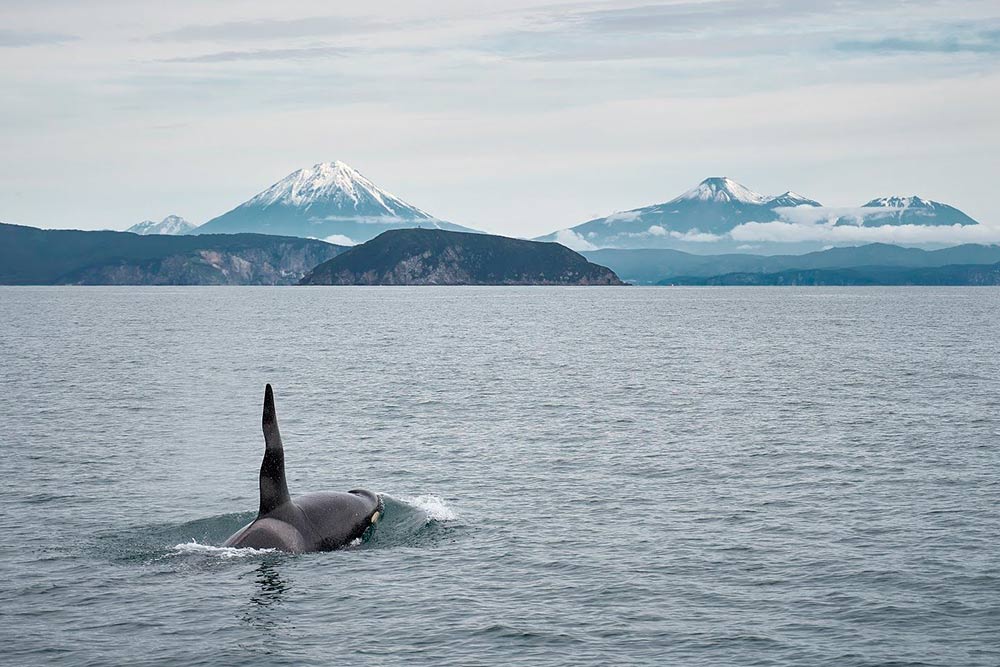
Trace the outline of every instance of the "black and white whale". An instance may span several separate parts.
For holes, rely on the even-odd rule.
[[[247,547],[259,549],[277,549],[292,553],[334,550],[348,545],[362,537],[369,528],[374,527],[384,511],[383,501],[379,495],[365,490],[353,490],[346,493],[322,492],[291,498],[286,483],[283,446],[278,427],[271,384],[265,388],[262,422],[265,445],[265,451],[259,475],[260,504],[257,518],[233,535],[223,545],[227,547]]]

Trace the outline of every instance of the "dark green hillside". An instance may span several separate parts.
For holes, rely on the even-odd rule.
[[[125,232],[103,231],[47,230],[0,223],[0,284],[293,284],[311,268],[347,249],[316,240],[251,234],[186,236],[140,235]]]
[[[302,280],[302,284],[316,285],[622,285],[616,274],[606,268],[589,262],[579,254],[559,244],[529,241],[491,235],[465,233],[431,229],[405,229],[388,231],[317,267]]]

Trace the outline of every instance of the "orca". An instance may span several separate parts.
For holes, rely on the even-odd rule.
[[[240,548],[275,549],[291,553],[329,551],[342,548],[361,538],[367,530],[374,527],[384,512],[384,504],[380,495],[364,490],[353,490],[345,493],[331,492],[318,492],[291,498],[286,483],[283,446],[277,423],[272,387],[267,383],[265,390],[262,423],[265,445],[265,451],[259,475],[260,504],[257,518],[227,539],[223,546]]]

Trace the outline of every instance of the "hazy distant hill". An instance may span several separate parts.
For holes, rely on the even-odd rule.
[[[47,230],[0,223],[0,284],[253,284],[257,285],[294,284],[311,268],[347,249],[316,240],[250,234],[187,236],[150,235],[142,236],[125,232],[101,231]]]
[[[559,244],[534,242],[498,236],[425,229],[390,230],[363,245],[357,246],[319,266],[302,280],[302,284],[313,285],[621,285],[621,281],[610,269],[589,262],[581,255]]]
[[[605,249],[580,253],[589,259],[612,269],[624,280],[641,284],[653,284],[675,276],[708,277],[731,273],[773,273],[793,269],[847,268],[861,266],[931,267],[958,264],[991,264],[1000,261],[1000,246],[969,244],[931,251],[884,244],[870,244],[856,247],[841,247],[799,255],[778,255],[768,256],[745,254],[697,255],[671,249]]]
[[[309,168],[299,169],[232,210],[207,222],[194,230],[192,234],[246,232],[326,239],[336,243],[354,244],[366,241],[389,229],[422,227],[447,229],[457,231],[476,231],[455,224],[440,220],[380,188],[347,164],[337,161],[319,163]]]
[[[196,226],[179,216],[173,215],[168,215],[159,222],[151,220],[145,220],[130,227],[124,231],[144,235],[161,234],[164,235],[182,235],[187,233],[196,228]]]
[[[1000,263],[989,265],[953,265],[915,268],[878,266],[832,269],[791,270],[773,273],[732,273],[709,277],[688,277],[680,276],[664,280],[662,284],[677,285],[752,286],[918,286],[1000,286]]]

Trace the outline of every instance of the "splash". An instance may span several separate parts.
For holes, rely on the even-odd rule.
[[[457,514],[447,505],[443,499],[438,496],[432,495],[421,495],[410,497],[404,496],[400,498],[401,501],[410,505],[423,512],[427,518],[428,522],[433,521],[441,522],[446,521],[452,521],[457,519]]]
[[[227,547],[216,546],[201,544],[192,540],[190,542],[178,544],[173,547],[173,555],[187,555],[194,554],[205,555],[218,558],[225,559],[252,557],[268,554],[279,553],[277,549],[262,549]]]

